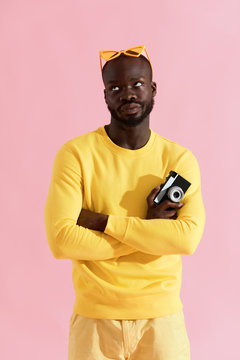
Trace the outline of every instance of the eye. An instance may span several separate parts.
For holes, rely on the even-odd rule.
[[[112,86],[111,89],[111,91],[119,91],[119,86]]]
[[[143,85],[143,82],[141,81],[137,81],[134,85],[135,87],[139,87]]]

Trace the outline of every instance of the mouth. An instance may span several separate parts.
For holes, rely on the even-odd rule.
[[[136,113],[141,109],[141,105],[136,103],[127,103],[129,104],[125,104],[120,107],[120,112],[127,114],[132,114]]]

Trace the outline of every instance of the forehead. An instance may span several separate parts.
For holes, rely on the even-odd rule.
[[[134,78],[150,78],[150,70],[147,62],[140,58],[132,57],[127,57],[117,58],[108,62],[103,72],[103,78],[104,84],[115,81],[119,81],[128,80]]]

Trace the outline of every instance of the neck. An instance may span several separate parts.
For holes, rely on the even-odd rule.
[[[129,127],[119,122],[112,118],[110,124],[105,126],[105,130],[112,141],[117,145],[124,148],[134,150],[138,149],[144,146],[148,142],[151,132],[149,126],[149,117],[146,117],[141,123],[133,127]]]

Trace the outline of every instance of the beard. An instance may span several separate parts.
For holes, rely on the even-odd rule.
[[[118,116],[117,112],[110,107],[108,105],[108,110],[110,111],[112,118],[128,127],[134,127],[138,125],[143,122],[146,117],[150,114],[153,108],[154,104],[154,98],[152,97],[150,102],[151,103],[147,104],[145,111],[138,117],[135,117],[135,114],[131,115],[128,116],[127,119]],[[143,109],[143,103],[138,102],[141,106]],[[132,102],[127,102],[130,103]]]

